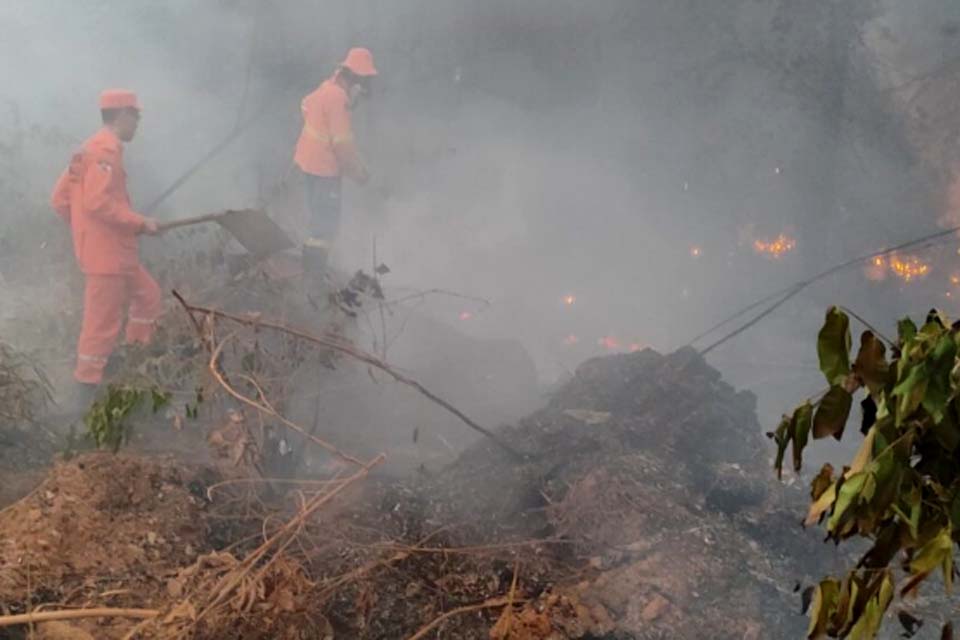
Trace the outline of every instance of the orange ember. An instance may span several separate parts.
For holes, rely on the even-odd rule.
[[[754,248],[757,253],[763,254],[773,258],[779,258],[791,251],[796,247],[796,239],[781,233],[772,241],[754,240]]]
[[[571,294],[569,294],[564,296],[562,300],[567,306],[571,306],[575,304],[576,300],[575,296]]]
[[[909,282],[915,279],[920,279],[924,277],[929,273],[930,267],[915,256],[906,256],[902,257],[894,255],[889,259],[889,267],[893,274],[900,278],[905,282]]]
[[[472,318],[472,314],[470,312],[464,311],[459,314],[459,318],[461,321],[465,321],[470,319]]]
[[[563,344],[569,346],[575,345],[579,343],[579,339],[576,335],[570,334],[563,339]]]
[[[609,350],[616,350],[620,348],[620,344],[618,340],[614,337],[608,336],[599,339],[598,342],[599,345]]]
[[[700,247],[696,246],[692,246],[689,251],[691,256],[695,258],[697,258],[701,256],[702,255],[702,251]]]
[[[869,280],[876,281],[883,281],[887,275],[887,265],[885,259],[882,257],[878,256],[871,259],[869,263],[865,264],[863,269],[865,275]]]

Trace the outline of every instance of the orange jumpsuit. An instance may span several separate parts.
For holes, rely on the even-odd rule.
[[[104,127],[86,141],[57,182],[52,197],[53,208],[71,227],[75,254],[79,267],[85,276],[84,314],[78,345],[75,380],[96,385],[102,381],[104,367],[117,342],[127,312],[126,342],[148,343],[152,339],[155,322],[162,309],[160,287],[140,263],[137,236],[143,231],[145,218],[131,209],[123,163],[123,144],[109,128]]]
[[[361,170],[354,144],[348,95],[337,79],[336,73],[303,99],[301,106],[304,125],[295,150],[294,160],[304,173],[324,177],[338,177],[345,173],[353,177],[354,172]]]

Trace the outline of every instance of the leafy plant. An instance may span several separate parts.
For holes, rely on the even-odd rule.
[[[894,561],[899,554],[906,578],[900,590],[901,597],[914,591],[930,574],[940,571],[949,593],[955,571],[954,548],[960,534],[960,382],[960,322],[952,325],[939,311],[931,310],[921,328],[907,318],[899,322],[897,344],[890,344],[890,361],[881,337],[868,330],[861,335],[859,350],[851,363],[851,342],[848,316],[836,307],[829,309],[817,341],[820,367],[830,386],[818,401],[807,400],[786,417],[771,435],[777,445],[775,469],[781,475],[786,451],[791,444],[793,468],[799,472],[811,429],[815,438],[842,437],[855,395],[862,395],[861,447],[851,462],[835,477],[833,467],[825,464],[813,481],[806,525],[825,524],[828,539],[837,543],[855,536],[872,540],[872,545],[853,569],[840,579],[826,578],[815,587],[810,597],[808,637],[874,638],[896,593]]]
[[[98,448],[109,446],[114,453],[119,450],[120,446],[129,440],[130,428],[126,420],[132,412],[149,398],[154,413],[170,402],[170,394],[153,389],[143,389],[123,386],[109,385],[106,394],[94,402],[84,419],[89,434]]]

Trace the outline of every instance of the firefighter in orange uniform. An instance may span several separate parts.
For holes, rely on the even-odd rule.
[[[139,262],[138,235],[158,233],[157,222],[132,210],[126,184],[127,177],[123,164],[123,143],[132,141],[139,123],[141,106],[134,92],[111,88],[99,96],[103,127],[83,144],[57,182],[52,197],[52,207],[71,227],[75,256],[85,279],[84,309],[74,377],[78,383],[92,387],[102,382],[104,368],[116,344],[126,316],[126,342],[131,343],[149,343],[153,335],[155,322],[161,311],[161,292],[159,286]]]
[[[308,215],[308,236],[304,242],[303,253],[305,273],[317,275],[325,269],[327,257],[339,227],[341,214],[341,177],[345,175],[359,184],[366,184],[369,174],[356,149],[351,124],[350,108],[359,96],[369,92],[371,81],[377,74],[370,51],[364,48],[352,48],[331,78],[325,81],[313,92],[304,98],[301,104],[304,125],[296,146],[294,160],[304,175]]]

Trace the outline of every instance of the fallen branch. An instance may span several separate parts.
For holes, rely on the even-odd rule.
[[[469,427],[490,439],[518,461],[523,461],[529,458],[507,444],[492,432],[475,422],[455,407],[427,389],[420,383],[401,374],[375,355],[367,353],[338,337],[332,336],[320,337],[276,323],[265,321],[259,318],[247,318],[205,307],[190,304],[175,289],[172,293],[192,319],[194,313],[201,313],[210,316],[223,318],[246,326],[267,328],[282,332],[346,355],[365,363],[386,373],[396,381],[414,389],[458,418]]]
[[[0,627],[85,618],[117,617],[141,619],[149,619],[157,617],[160,611],[152,609],[102,608],[92,608],[88,609],[80,609],[37,612],[13,615],[0,616]]]
[[[421,640],[427,636],[431,631],[448,619],[461,614],[487,609],[500,607],[524,602],[526,600],[513,600],[511,603],[511,598],[507,597],[501,597],[490,599],[478,604],[464,606],[457,608],[445,613],[437,618],[408,638],[408,640]]]

